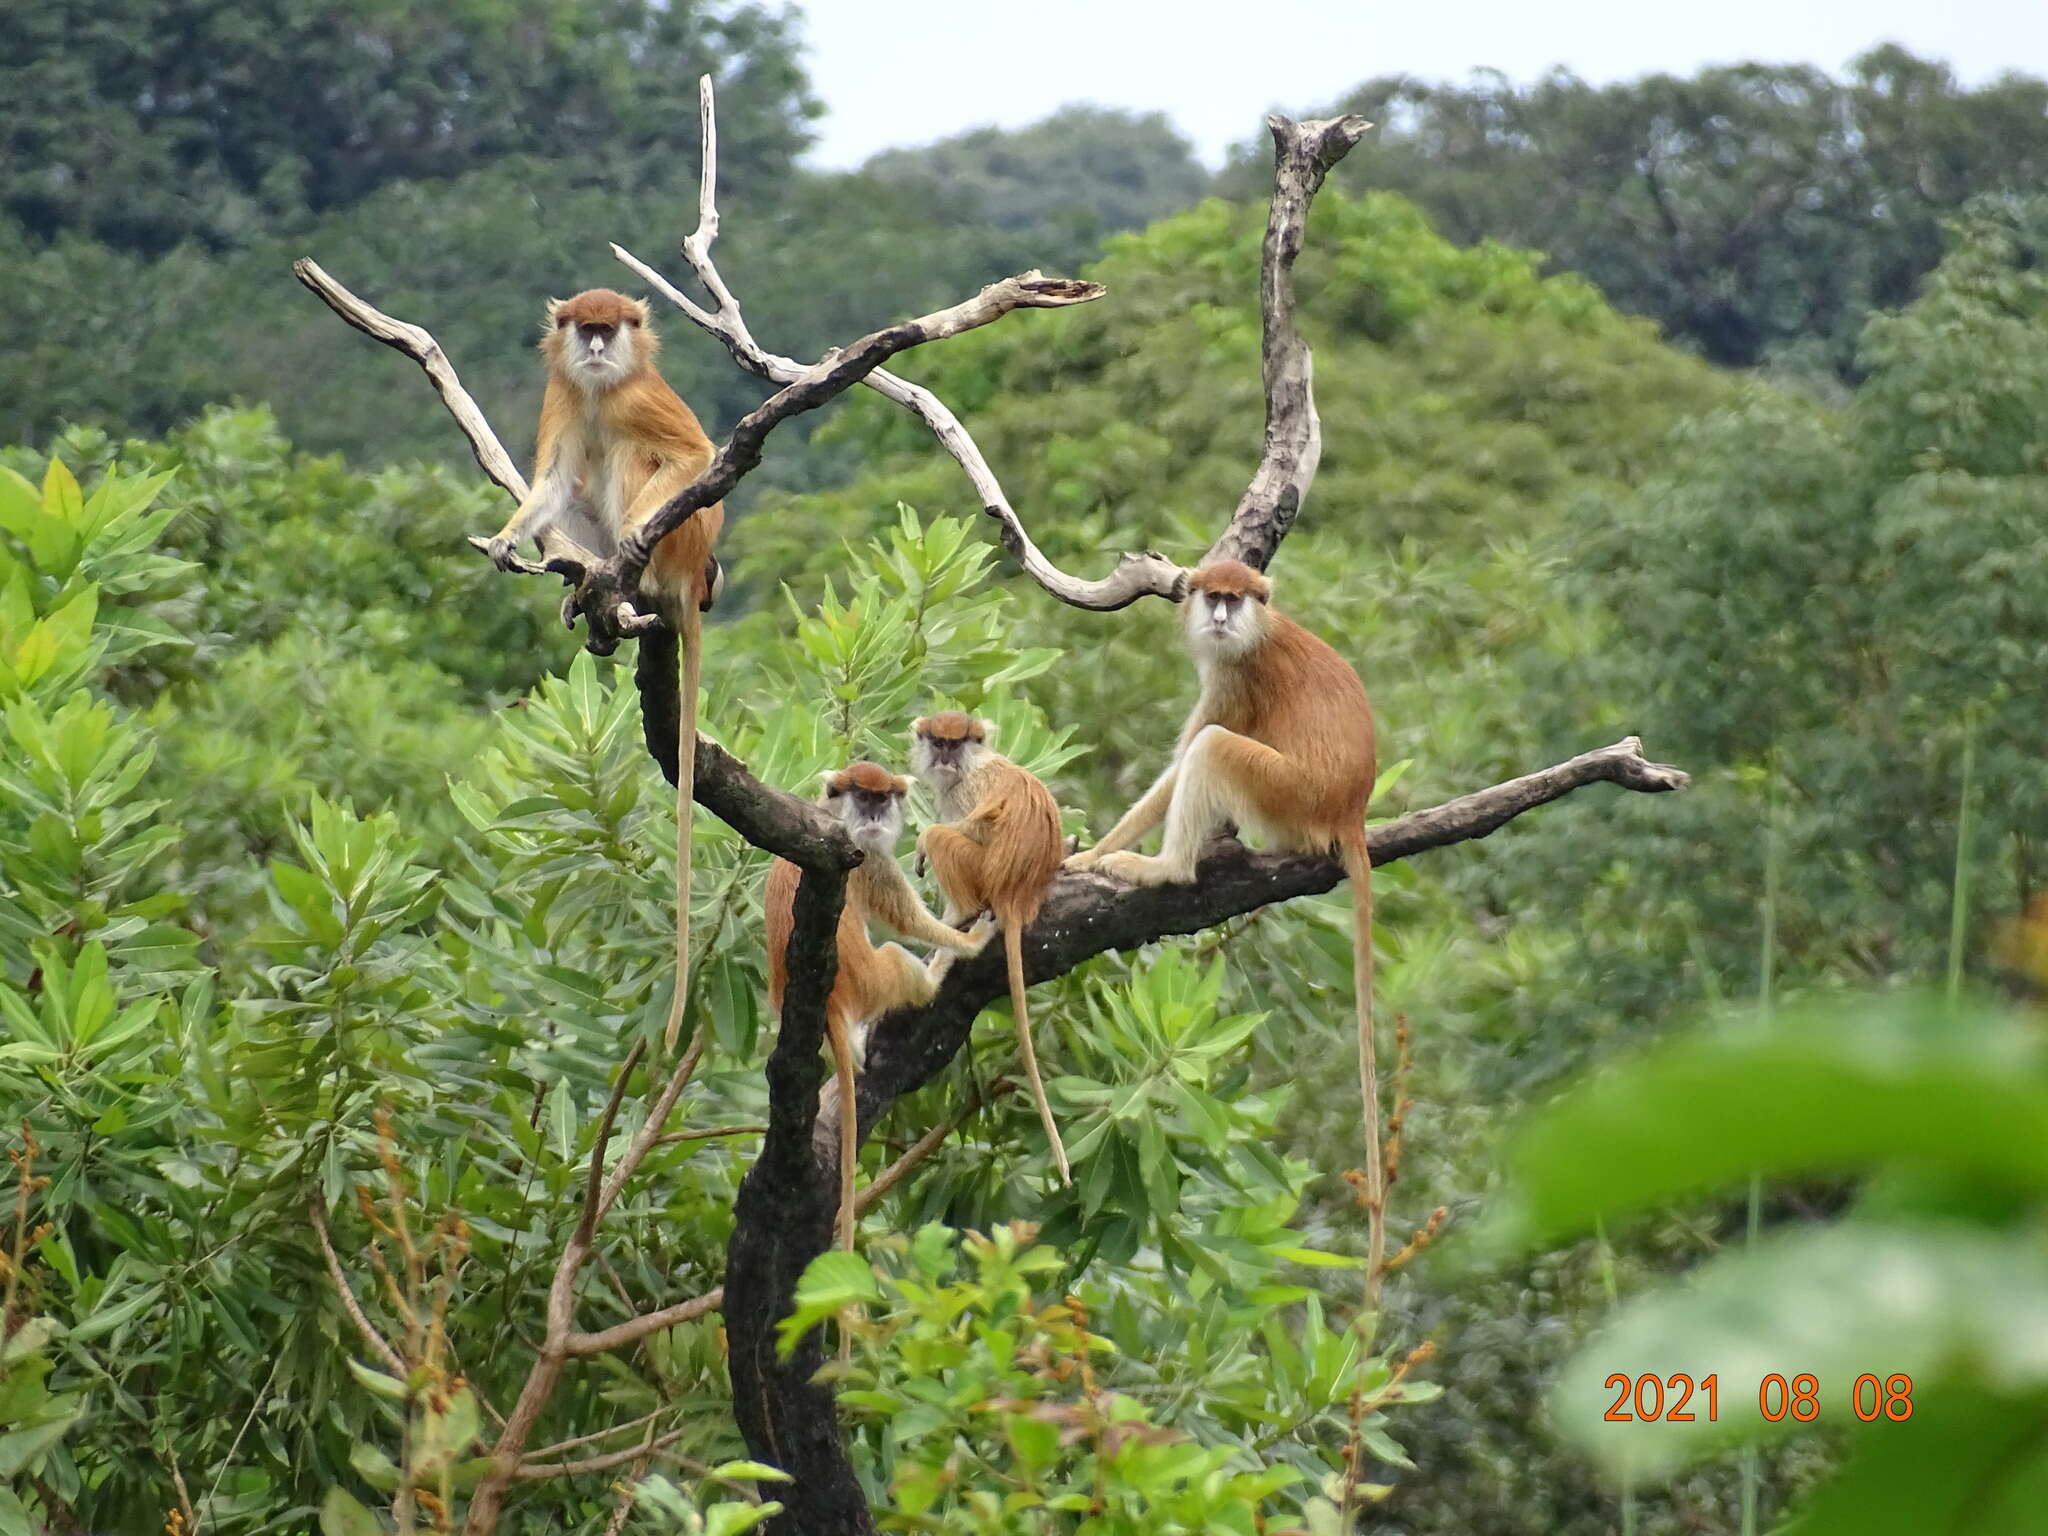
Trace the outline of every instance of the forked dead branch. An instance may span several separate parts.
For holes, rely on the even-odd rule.
[[[696,1049],[660,1093],[627,1151],[601,1185],[602,1144],[594,1157],[584,1205],[557,1269],[542,1354],[492,1454],[496,1470],[469,1510],[470,1536],[491,1532],[510,1483],[555,1471],[524,1451],[550,1392],[569,1362],[719,1307],[726,1317],[735,1415],[752,1454],[793,1474],[775,1530],[829,1536],[875,1529],[837,1424],[831,1390],[812,1379],[823,1359],[816,1333],[785,1360],[774,1344],[803,1268],[832,1244],[839,1170],[836,1138],[817,1138],[826,1002],[836,974],[834,935],[857,848],[821,807],[762,783],[728,753],[700,738],[696,745],[694,798],[754,845],[799,865],[780,1032],[766,1066],[771,1112],[758,1154],[739,1191],[724,1288],[595,1333],[575,1327],[575,1289],[605,1212],[646,1151],[661,1135]],[[727,349],[741,368],[782,387],[737,424],[708,469],[615,551],[590,551],[552,534],[538,562],[517,561],[517,570],[566,579],[565,622],[586,619],[588,647],[601,653],[660,624],[636,605],[638,575],[659,538],[728,494],[760,460],[766,436],[780,423],[862,382],[916,415],[958,464],[1023,572],[1057,600],[1085,609],[1118,610],[1147,595],[1180,601],[1189,570],[1157,552],[1127,553],[1099,580],[1067,574],[1041,552],[966,428],[936,395],[881,368],[895,353],[995,321],[1014,309],[1070,307],[1102,296],[1099,285],[1026,273],[992,285],[960,305],[876,331],[808,365],[769,351],[756,341],[710,253],[719,229],[712,88],[699,82],[704,145],[697,228],[680,250],[711,303],[702,305],[618,245],[616,255]],[[1321,452],[1309,350],[1298,330],[1292,273],[1315,192],[1369,125],[1357,116],[1299,123],[1274,117],[1275,185],[1260,267],[1266,437],[1256,473],[1207,557],[1266,567],[1307,501]],[[1195,882],[1134,889],[1094,874],[1061,874],[1023,938],[1022,963],[1031,982],[1055,978],[1093,956],[1211,927],[1280,900],[1330,890],[1343,876],[1334,858],[1262,854],[1224,838],[1208,845]],[[1367,842],[1373,866],[1488,834],[1528,809],[1597,782],[1650,794],[1684,788],[1684,772],[1648,761],[1634,737],[1374,828]],[[1006,990],[1003,954],[994,947],[951,967],[932,1002],[886,1015],[874,1027],[856,1095],[862,1137],[903,1096],[931,1081],[962,1048],[975,1015]],[[374,309],[308,259],[294,272],[348,323],[418,361],[465,433],[485,474],[517,499],[526,482],[429,332]],[[641,669],[650,748],[676,741],[674,673]],[[876,1185],[891,1185],[938,1142],[930,1134]]]

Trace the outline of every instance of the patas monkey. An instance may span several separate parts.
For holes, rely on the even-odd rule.
[[[645,303],[608,289],[592,289],[548,304],[541,350],[548,368],[531,490],[488,548],[499,568],[509,568],[520,542],[558,526],[601,558],[611,556],[621,539],[702,474],[715,453],[696,416],[654,368],[659,346]],[[710,552],[724,521],[722,503],[698,511],[657,545],[641,579],[641,590],[673,628],[681,649],[680,720],[677,749],[676,981],[663,1044],[673,1050],[680,1030],[687,991],[691,831],[700,649],[700,614],[714,596],[716,564]]]
[[[991,748],[990,723],[955,710],[919,719],[913,723],[912,772],[934,792],[943,823],[926,828],[918,843],[949,904],[944,920],[955,925],[987,910],[1003,932],[1015,1029],[1021,1058],[1063,1187],[1072,1183],[1068,1160],[1037,1066],[1027,1006],[1021,947],[1023,933],[1039,912],[1065,851],[1057,807],[1052,795],[1037,778]]]
[[[892,1009],[931,1001],[948,955],[979,953],[989,933],[965,935],[935,918],[917,896],[893,854],[903,827],[903,799],[911,783],[865,760],[825,775],[820,802],[835,813],[865,857],[848,875],[845,898],[836,932],[837,974],[826,1007],[828,1037],[835,1062],[838,1096],[840,1182],[837,1237],[840,1248],[852,1248],[854,1228],[854,1176],[858,1147],[855,1083],[855,1055],[864,1048],[866,1026]],[[778,858],[770,868],[764,893],[769,1005],[779,1016],[788,981],[787,955],[800,872],[797,865]],[[898,944],[872,945],[866,928],[870,918],[908,938],[932,945],[943,951],[930,968]]]
[[[1377,1213],[1384,1204],[1372,1018],[1371,867],[1363,819],[1377,778],[1372,710],[1357,674],[1332,648],[1269,606],[1271,583],[1262,573],[1238,561],[1216,561],[1193,571],[1183,609],[1183,632],[1202,686],[1169,765],[1143,797],[1096,846],[1067,860],[1068,869],[1093,870],[1140,885],[1192,882],[1205,840],[1226,821],[1286,851],[1338,852],[1352,888],[1355,914],[1354,986],[1367,1150],[1367,1199]],[[1154,858],[1127,851],[1164,819],[1163,850]],[[1383,1245],[1382,1218],[1371,1223],[1369,1274],[1377,1276]]]

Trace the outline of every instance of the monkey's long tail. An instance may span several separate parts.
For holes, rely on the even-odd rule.
[[[675,887],[676,921],[674,994],[664,1034],[664,1052],[673,1053],[681,1030],[688,991],[692,829],[694,801],[694,770],[699,676],[701,660],[701,618],[695,602],[685,598],[675,619],[681,654],[680,708],[677,740],[676,805],[677,822]]]
[[[1062,1186],[1070,1187],[1072,1183],[1069,1164],[1063,1141],[1045,1092],[1036,1058],[1026,999],[1026,985],[1021,950],[1023,925],[1007,915],[1001,921],[1015,1028],[1020,1054],[1037,1110],[1046,1134]]]
[[[855,1175],[858,1157],[858,1133],[855,1073],[849,1030],[851,1023],[835,1015],[828,1022],[828,1034],[834,1058],[839,1100],[839,1200],[835,1228],[837,1247],[850,1251],[854,1246],[855,1222]]]
[[[1363,824],[1341,840],[1340,854],[1352,892],[1354,911],[1354,984],[1359,1074],[1363,1111],[1368,1244],[1366,1287],[1368,1305],[1378,1306],[1386,1241],[1386,1198],[1372,1000],[1373,960],[1371,862]]]

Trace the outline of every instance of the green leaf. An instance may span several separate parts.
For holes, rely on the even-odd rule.
[[[14,1493],[4,1488],[0,1488],[0,1536],[36,1536],[36,1527],[31,1521],[28,1512]]]
[[[1531,1117],[1514,1136],[1507,1155],[1511,1183],[1479,1239],[1498,1253],[1548,1244],[1590,1229],[1594,1222],[1763,1176],[1841,1173],[1906,1161],[1941,1168],[2023,1192],[2048,1191],[2048,1066],[2041,1036],[2014,1013],[1974,1003],[1955,1005],[1928,996],[1899,996],[1790,1011],[1773,1025],[1733,1026],[1674,1040],[1605,1069]]]
[[[1938,1531],[1968,1532],[1970,1536],[2034,1536],[2048,1504],[2048,1445],[2041,1442],[2040,1425],[2048,1419],[2048,1396],[2018,1402],[1977,1394],[1935,1394],[1916,1407],[1908,1432],[1880,1424],[1861,1434],[1847,1464],[1837,1477],[1817,1491],[1778,1536],[1919,1536]]]
[[[408,1388],[404,1382],[383,1372],[368,1367],[350,1357],[346,1362],[351,1373],[360,1383],[377,1396],[390,1401],[401,1402],[408,1397]]]
[[[772,1482],[783,1483],[793,1481],[791,1475],[770,1465],[755,1461],[742,1459],[721,1463],[709,1470],[708,1477],[726,1481]]]
[[[758,1504],[728,1501],[711,1506],[704,1511],[706,1536],[737,1536],[762,1524],[782,1511],[783,1506],[779,1502],[769,1501]]]
[[[11,1478],[37,1467],[45,1455],[62,1440],[80,1415],[80,1411],[74,1410],[43,1423],[0,1435],[0,1478]]]
[[[153,1283],[143,1288],[119,1304],[97,1310],[71,1328],[71,1336],[74,1341],[86,1342],[112,1332],[137,1316],[148,1307],[162,1294],[164,1287],[161,1283]]]
[[[548,1116],[554,1150],[558,1158],[566,1162],[573,1157],[576,1146],[576,1111],[568,1079],[559,1079],[548,1097]]]
[[[377,1518],[343,1489],[337,1486],[330,1489],[321,1507],[320,1516],[321,1536],[383,1536],[383,1527]]]
[[[881,1290],[870,1264],[857,1253],[836,1250],[820,1255],[808,1265],[798,1284],[794,1311],[778,1325],[778,1349],[786,1356],[813,1326],[853,1304],[880,1302]]]
[[[349,1465],[370,1487],[385,1493],[395,1492],[400,1482],[401,1470],[388,1454],[374,1445],[364,1442],[359,1442],[350,1449]]]
[[[1561,1430],[1611,1468],[1639,1475],[1658,1475],[1738,1442],[1805,1428],[1789,1412],[1776,1424],[1765,1419],[1758,1400],[1765,1377],[1811,1374],[1819,1387],[1817,1425],[1898,1437],[1896,1423],[1858,1423],[1851,1402],[1858,1376],[1909,1376],[1916,1409],[1924,1394],[1961,1378],[1992,1393],[2015,1396],[2048,1390],[2048,1255],[2032,1237],[2007,1237],[1960,1225],[1883,1226],[1861,1221],[1837,1228],[1771,1237],[1749,1251],[1719,1257],[1695,1272],[1684,1287],[1661,1290],[1633,1302],[1564,1369],[1552,1393],[1552,1413]],[[1708,1422],[1703,1388],[1694,1394],[1691,1423],[1607,1421],[1604,1416],[1622,1388],[1606,1386],[1611,1375],[1717,1378],[1718,1420]]]

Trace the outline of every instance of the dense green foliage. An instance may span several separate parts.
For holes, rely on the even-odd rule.
[[[1946,947],[1966,744],[1974,739],[1977,786],[1975,900],[2008,914],[2023,907],[2043,882],[2040,808],[2048,791],[2037,726],[2048,647],[2048,376],[2041,345],[2048,314],[2041,204],[1976,206],[1961,227],[1962,241],[1913,306],[1870,325],[1860,357],[1868,378],[1843,412],[1763,392],[1688,429],[1677,474],[1660,478],[1581,543],[1586,583],[1623,621],[1608,690],[1637,702],[1642,727],[1683,760],[1749,768],[1740,795],[1695,797],[1646,833],[1633,905],[1649,889],[1682,918],[1635,960],[1614,956],[1609,969],[1656,989],[1693,954],[1722,976],[1745,965],[1744,919],[1764,876],[1767,823],[1782,845],[1785,870],[1777,935],[1782,965],[1803,978],[1938,974]]]
[[[192,907],[181,821],[218,818],[211,788],[169,772],[157,749],[176,740],[110,691],[118,674],[181,642],[160,615],[192,601],[198,567],[154,550],[174,509],[149,510],[162,478],[107,475],[89,497],[53,462],[40,492],[10,471],[0,481],[0,662],[10,746],[0,818],[0,1010],[0,1098],[35,1129],[48,1185],[29,1192],[20,1278],[24,1310],[49,1319],[22,1342],[21,1439],[0,1440],[24,1496],[116,1532],[156,1529],[176,1466],[222,1530],[302,1523],[320,1508],[327,1530],[358,1530],[377,1494],[416,1484],[455,1502],[478,1479],[482,1405],[514,1398],[533,1356],[515,1344],[539,1310],[623,1034],[657,1027],[664,1012],[670,803],[639,749],[636,696],[586,658],[499,717],[481,753],[423,745],[463,826],[426,863],[421,834],[314,794],[261,875],[264,908],[227,904],[203,933],[177,920]],[[1354,1389],[1385,1410],[1429,1394],[1359,1355],[1356,1335],[1324,1331],[1313,1292],[1279,1282],[1294,1264],[1329,1262],[1287,1224],[1312,1170],[1271,1152],[1285,1095],[1243,1093],[1245,1043],[1263,1016],[1218,1011],[1223,966],[1164,955],[1153,965],[1070,980],[1045,998],[1074,1043],[1058,1092],[1074,1118],[1078,1190],[1032,1189],[1044,1155],[1030,1105],[1008,1094],[969,1121],[882,1226],[941,1209],[979,1226],[1030,1214],[1096,1258],[1065,1278],[1115,1352],[1094,1387],[1047,1377],[1036,1396],[1136,1424],[1114,1395],[1128,1390],[1147,1431],[1116,1467],[1141,1509],[1151,1492],[1239,1504],[1239,1484],[1205,1495],[1182,1457],[1142,1449],[1180,1443],[1296,1508],[1319,1505]],[[804,783],[826,764],[891,749],[912,703],[936,696],[992,711],[1018,759],[1054,775],[1076,750],[1008,690],[1056,656],[1021,644],[1011,599],[979,590],[992,555],[958,524],[906,519],[843,595],[787,631],[771,609],[722,631],[729,660],[707,722],[773,782]],[[715,824],[698,836],[696,1013],[713,1049],[682,1109],[687,1123],[731,1135],[658,1149],[608,1224],[605,1277],[581,1302],[592,1325],[714,1283],[748,1126],[761,1118],[762,957],[751,936],[762,858]],[[715,1328],[681,1326],[578,1376],[545,1421],[548,1439],[577,1437],[648,1412],[673,1423],[692,1458],[736,1452]],[[1304,1307],[1316,1368],[1260,1370],[1265,1344],[1238,1356],[1231,1392],[1138,1406],[1179,1374],[1163,1356],[1193,1286],[1223,1329],[1285,1344]],[[310,1221],[322,1210],[422,1395],[365,1359],[328,1289]],[[991,1018],[975,1056],[908,1106],[913,1135],[1008,1059],[1009,1032]],[[594,1530],[611,1510],[603,1476],[531,1485],[522,1506]],[[881,1350],[870,1377],[875,1392],[919,1391],[915,1352]],[[648,1517],[689,1521],[680,1488],[656,1478]],[[884,1436],[865,1452],[878,1485],[906,1477]],[[1007,1370],[1010,1354],[983,1340],[960,1363]],[[972,1488],[925,1501],[937,1520]]]
[[[1341,183],[1396,189],[1415,199],[1445,233],[1462,242],[1491,239],[1544,251],[1555,267],[1587,275],[1621,308],[1656,318],[1669,334],[1719,363],[1746,367],[1772,359],[1851,372],[1862,323],[1873,310],[1904,304],[1941,253],[1940,224],[1981,192],[2038,190],[2048,169],[2048,81],[2015,73],[1966,89],[1944,65],[1887,44],[1856,60],[1842,79],[1810,66],[1746,63],[1596,86],[1561,68],[1525,87],[1483,72],[1465,85],[1386,76],[1363,85],[1341,104],[1383,125],[1340,172]],[[1265,179],[1263,142],[1241,151],[1225,185],[1247,195]]]
[[[887,151],[869,158],[864,171],[958,210],[974,223],[1013,238],[1018,268],[1037,265],[1051,272],[1069,271],[1098,253],[1105,235],[1144,226],[1184,208],[1205,194],[1209,177],[1163,114],[1135,114],[1089,106],[1070,106],[1023,130],[983,128],[914,149]]]
[[[1509,1158],[1516,1176],[1493,1205],[1489,1236],[1503,1249],[1548,1242],[1759,1174],[1781,1177],[1866,1175],[1864,1193],[1835,1225],[1780,1231],[1742,1252],[1716,1256],[1678,1285],[1638,1298],[1559,1378],[1551,1394],[1557,1421],[1619,1473],[1656,1476],[1745,1440],[1784,1439],[1805,1419],[1846,1431],[1851,1450],[1843,1475],[1809,1502],[1786,1536],[1902,1536],[1943,1528],[2006,1536],[2037,1530],[2048,1463],[2037,1431],[2048,1382],[2041,1353],[2048,1274],[2037,1233],[2048,1190],[2048,1062],[2037,1017],[1984,1003],[1903,996],[1732,1019],[1628,1060],[1548,1107],[1519,1130]],[[1721,1407],[1714,1419],[1611,1422],[1588,1405],[1614,1402],[1609,1376],[1681,1369],[1696,1381],[1718,1377]]]
[[[818,111],[796,62],[788,17],[755,4],[630,0],[570,4],[473,0],[451,5],[394,0],[370,8],[317,0],[248,0],[229,6],[181,0],[109,0],[86,17],[54,0],[27,0],[9,7],[8,49],[0,71],[0,206],[36,242],[77,234],[122,250],[158,253],[188,239],[209,247],[238,246],[265,230],[354,203],[386,183],[450,177],[520,154],[576,165],[583,181],[617,188],[669,177],[696,158],[697,118],[689,83],[708,69],[737,88],[721,134],[728,171],[740,185],[783,168],[806,140],[805,119]]]
[[[795,1324],[842,1329],[854,1461],[881,1519],[908,1532],[1172,1530],[1340,1532],[1346,1450],[1387,1534],[1735,1530],[1758,1373],[1912,1371],[1926,1418],[1851,1441],[1843,1477],[1805,1505],[1805,1536],[1999,1510],[2037,1473],[2020,1429],[2038,1409],[2039,1021],[1986,1002],[1793,1002],[1685,1034],[1701,1000],[1778,993],[2046,975],[2038,932],[2004,922],[2038,900],[2048,515],[2048,211],[2017,197],[1969,203],[1936,272],[1938,217],[2034,163],[2041,88],[2014,78],[1973,92],[1890,50],[1846,81],[1749,67],[1622,87],[1365,88],[1395,131],[1343,174],[1415,195],[1323,193],[1298,272],[1326,442],[1320,478],[1275,568],[1279,603],[1358,661],[1380,712],[1385,816],[1634,732],[1697,779],[1677,798],[1587,793],[1380,878],[1380,1016],[1409,1028],[1397,1240],[1445,1206],[1451,1235],[1396,1273],[1376,1324],[1357,1322],[1347,901],[1315,899],[1090,967],[1033,992],[1038,1036],[1078,1182],[1055,1190],[1000,1007],[869,1147],[869,1176],[934,1125],[959,1127],[865,1222],[862,1254],[815,1265]],[[7,100],[0,313],[18,342],[0,379],[0,452],[0,1126],[27,1130],[0,1214],[0,1530],[160,1531],[185,1486],[210,1531],[368,1536],[418,1487],[457,1512],[529,1367],[616,1063],[666,1014],[673,816],[617,665],[574,654],[547,584],[499,580],[460,541],[503,513],[409,366],[348,332],[283,276],[301,250],[440,336],[513,445],[533,411],[535,283],[617,282],[604,237],[659,259],[691,215],[696,60],[730,66],[724,264],[765,343],[810,351],[1004,270],[1105,251],[1102,305],[1020,316],[905,359],[966,418],[1049,555],[1094,575],[1123,547],[1194,557],[1220,526],[1259,450],[1257,265],[1263,210],[1213,199],[1124,235],[1194,195],[1185,150],[1159,122],[1086,112],[883,157],[857,177],[793,171],[806,104],[780,19],[749,7],[623,5],[555,47],[502,11],[213,12],[231,84],[315,44],[338,61],[314,107],[364,118],[347,163],[254,99],[225,141],[211,103],[108,86],[152,18],[130,9],[76,45],[32,7],[30,95]],[[1192,685],[1162,605],[1079,614],[1012,577],[956,470],[906,418],[868,397],[784,438],[726,544],[734,583],[710,630],[705,727],[773,784],[861,755],[899,763],[910,716],[952,702],[994,715],[1005,750],[1050,777],[1075,832],[1100,832],[1159,767]],[[710,1050],[661,1144],[607,1220],[576,1305],[591,1329],[714,1287],[764,1096],[758,854],[708,817],[697,828],[694,1019]],[[532,1444],[664,1432],[627,1528],[734,1534],[764,1518],[775,1480],[741,1457],[715,1315],[570,1367]],[[1722,1425],[1604,1438],[1602,1379],[1725,1359]],[[1856,389],[1828,402],[1719,374],[1497,234],[1536,244],[1716,358],[1850,357]],[[520,1485],[507,1528],[603,1531],[625,1465]],[[718,427],[756,395],[711,344],[671,324],[667,371]],[[1766,1525],[1832,1470],[1829,1447],[1776,1429],[1760,1454]],[[27,138],[67,113],[96,125],[118,179],[70,179]],[[318,1212],[401,1380],[343,1311],[312,1224]],[[520,115],[539,68],[581,112]],[[1911,1310],[1855,1283],[1881,1271],[1915,1281]],[[1767,1233],[1750,1245],[1736,1202],[1754,1172]],[[387,81],[373,65],[394,35],[422,74]],[[647,1114],[646,1068],[626,1083],[621,1137]],[[464,104],[461,140],[425,131],[434,102]],[[173,163],[194,195],[152,212]]]

